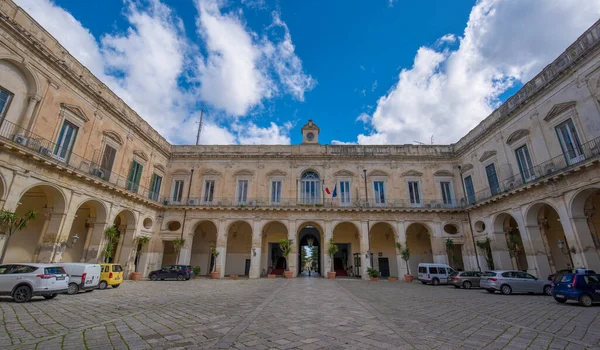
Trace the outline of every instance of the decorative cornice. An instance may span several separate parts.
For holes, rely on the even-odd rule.
[[[529,130],[523,129],[519,129],[511,134],[507,139],[506,143],[507,145],[511,145],[522,138],[530,134]]]
[[[203,172],[202,173],[203,176],[207,176],[210,175],[215,176],[219,176],[222,174],[218,171],[213,169],[208,169]]]
[[[270,176],[287,176],[287,173],[281,170],[277,169],[270,171],[265,175]]]
[[[548,122],[566,111],[576,106],[576,102],[574,101],[570,101],[568,102],[560,103],[553,106],[546,116],[542,119]]]
[[[446,170],[438,170],[432,175],[437,176],[443,176],[450,177],[454,176],[453,172]]]
[[[468,163],[466,164],[465,164],[461,166],[461,170],[463,173],[467,171],[471,170],[475,167],[472,164]]]
[[[385,172],[381,170],[373,170],[366,175],[371,176],[388,176],[388,173]]]
[[[253,176],[254,174],[254,172],[248,169],[242,169],[237,171],[232,175],[237,176]]]
[[[68,111],[73,115],[75,116],[84,122],[84,123],[89,121],[90,120],[80,107],[77,106],[64,103],[61,103],[60,105],[62,109]]]
[[[339,170],[332,175],[336,176],[353,177],[354,175],[354,173],[348,170]]]
[[[189,175],[192,173],[189,170],[185,169],[177,169],[171,174],[174,175]]]
[[[402,177],[413,176],[422,176],[423,174],[424,173],[414,170],[411,169],[401,174]]]
[[[153,166],[155,167],[154,168],[159,171],[163,173],[164,175],[165,171],[165,167],[163,165],[157,164]]]
[[[135,150],[134,149],[133,154],[138,157],[144,161],[148,161],[149,158],[148,157],[144,151],[140,150]]]
[[[485,151],[479,159],[479,162],[483,162],[492,157],[496,155],[497,153],[497,151]]]
[[[123,140],[119,134],[114,131],[110,130],[104,130],[106,131],[102,131],[102,133],[105,137],[109,138],[120,145],[123,145]]]

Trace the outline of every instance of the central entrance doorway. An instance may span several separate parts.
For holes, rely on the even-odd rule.
[[[321,275],[321,255],[320,232],[315,226],[307,225],[300,230],[298,241],[299,250],[298,259],[298,267],[297,276],[308,276],[309,267],[311,271],[310,276],[317,277]],[[305,254],[302,254],[303,250]]]

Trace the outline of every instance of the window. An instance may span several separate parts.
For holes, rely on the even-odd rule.
[[[123,270],[122,266],[120,265],[112,265],[112,272],[122,272]]]
[[[248,180],[238,180],[237,183],[237,193],[236,198],[237,204],[246,204],[247,200],[248,186]]]
[[[183,193],[184,181],[182,180],[175,180],[174,183],[173,187],[172,200],[175,202],[181,202]]]
[[[44,273],[47,274],[66,274],[66,272],[63,267],[57,266],[59,267],[48,267],[44,269]],[[29,272],[32,272],[36,270],[36,268],[35,268],[31,268],[34,270]]]
[[[340,204],[343,205],[349,205],[351,201],[350,186],[350,181],[341,181],[339,182],[340,196]]]
[[[67,161],[71,151],[78,131],[78,127],[68,121],[65,120],[62,125],[54,152],[55,158],[56,158],[62,161]]]
[[[109,145],[105,145],[105,147],[101,161],[100,168],[101,168],[103,172],[103,176],[100,176],[106,180],[109,180],[112,169],[116,155],[116,149],[112,147]]]
[[[204,184],[203,203],[207,204],[211,204],[212,203],[214,199],[215,181],[216,180],[205,180]]]
[[[429,267],[429,273],[432,274],[437,274],[438,272],[438,271],[437,267]]]
[[[304,173],[301,178],[300,199],[302,204],[320,204],[321,188],[321,184],[319,176],[314,172],[310,171]]]
[[[440,184],[442,196],[442,200],[444,205],[452,205],[453,203],[453,197],[451,188],[451,182],[445,181],[441,181]]]
[[[281,204],[281,200],[282,182],[281,180],[275,180],[271,181],[271,195],[270,199],[271,203],[277,205]]]
[[[374,192],[374,197],[375,205],[382,206],[386,204],[385,191],[384,181],[375,181],[373,182]]]
[[[411,206],[421,206],[422,202],[421,203],[421,199],[419,187],[419,182],[417,181],[409,181],[408,183],[409,197]]]
[[[522,177],[524,183],[535,179],[534,169],[533,166],[528,149],[526,145],[519,147],[515,152],[518,164]]]
[[[132,161],[132,165],[129,174],[127,184],[127,190],[137,193],[139,186],[140,181],[143,170],[143,166],[135,161]]]
[[[438,269],[438,273],[440,274],[444,274],[446,273],[446,269],[442,267],[439,267]]]
[[[26,265],[13,265],[9,272],[9,274],[14,274],[31,273],[37,270],[37,267],[30,266]]]
[[[419,266],[418,268],[418,272],[421,273],[425,274],[426,272],[427,274],[427,268],[423,266]]]
[[[468,204],[474,204],[475,202],[475,194],[473,185],[472,178],[471,176],[468,176],[464,178],[464,183],[467,194],[467,200]]]
[[[487,176],[489,186],[491,193],[492,197],[498,193],[499,189],[499,184],[497,175],[495,167],[493,163],[491,164],[490,164],[485,168]]]
[[[162,181],[162,177],[154,173],[152,177],[150,189],[150,197],[148,197],[152,200],[157,201],[159,197],[160,189]]]
[[[6,90],[0,88],[0,120],[2,120],[6,114],[7,111],[11,100],[12,100],[13,94],[9,92]]]
[[[556,127],[556,131],[560,142],[563,153],[566,159],[568,164],[574,164],[584,159],[584,155],[578,135],[574,125],[571,119],[567,120]]]

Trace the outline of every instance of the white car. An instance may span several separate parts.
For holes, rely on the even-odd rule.
[[[425,284],[431,283],[432,285],[447,284],[449,280],[449,276],[456,271],[448,265],[444,264],[426,263],[419,263],[418,268],[418,280]]]
[[[92,291],[98,287],[100,280],[101,268],[100,264],[74,263],[60,263],[69,277],[68,294],[75,294],[82,290],[87,292]]]
[[[22,263],[0,264],[0,295],[11,296],[15,302],[20,303],[27,302],[34,296],[42,296],[46,299],[54,299],[58,294],[67,292],[68,288],[69,279],[63,267],[56,264]]]

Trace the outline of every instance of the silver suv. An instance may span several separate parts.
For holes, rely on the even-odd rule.
[[[526,272],[510,270],[508,271],[487,271],[481,278],[480,287],[487,290],[490,293],[494,293],[495,291],[499,291],[503,294],[508,295],[514,293],[538,293],[550,295],[552,289],[551,282],[543,279],[541,280]]]
[[[52,264],[20,263],[14,263],[0,265],[0,295],[11,296],[15,302],[20,303],[27,302],[34,296],[42,296],[46,299],[53,299],[60,293],[65,293],[68,289],[69,278],[66,273],[63,267]]]

